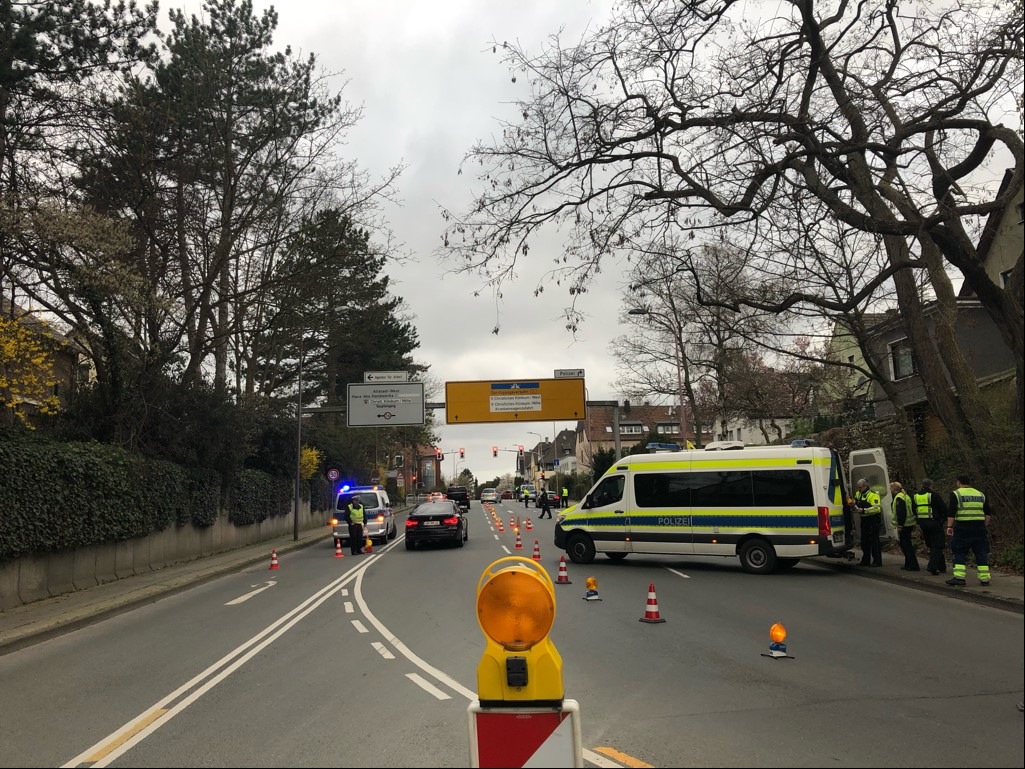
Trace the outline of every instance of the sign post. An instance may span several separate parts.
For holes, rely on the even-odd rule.
[[[471,767],[583,767],[583,751],[578,702],[564,698],[561,657],[548,636],[555,617],[555,593],[551,578],[540,563],[517,555],[494,561],[482,574],[477,590],[477,617],[486,638],[486,646],[477,669],[478,697],[468,708]]]

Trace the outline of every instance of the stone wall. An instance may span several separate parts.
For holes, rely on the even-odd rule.
[[[228,520],[227,513],[223,513],[210,528],[198,528],[190,524],[180,528],[175,527],[144,537],[122,542],[90,546],[65,552],[36,554],[0,563],[0,611],[24,604],[68,593],[213,554],[239,548],[291,534],[294,530],[293,515],[278,516],[246,527],[237,527]],[[310,514],[308,501],[300,509],[299,525],[301,530],[324,526],[329,517],[323,510]]]

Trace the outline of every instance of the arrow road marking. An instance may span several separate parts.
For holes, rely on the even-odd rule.
[[[237,605],[242,603],[276,584],[276,580],[269,581],[263,586],[228,602],[224,605]]]

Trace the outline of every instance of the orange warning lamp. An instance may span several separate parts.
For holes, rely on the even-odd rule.
[[[597,590],[597,582],[596,578],[592,576],[587,578],[585,582],[585,586],[587,590]]]
[[[770,627],[769,636],[770,634],[770,640],[775,643],[781,643],[785,641],[787,633],[785,626],[781,623],[777,622]]]
[[[544,568],[534,560],[512,555],[494,562],[482,573],[477,590],[477,619],[486,639],[486,646],[477,670],[479,700],[482,706],[522,705],[528,703],[547,706],[561,703],[564,695],[561,657],[548,636],[555,619],[555,598],[552,580]]]

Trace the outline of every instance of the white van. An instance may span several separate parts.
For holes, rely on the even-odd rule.
[[[820,555],[853,558],[855,522],[848,503],[850,485],[836,450],[824,447],[744,447],[740,445],[718,445],[709,450],[694,450],[626,456],[614,464],[577,505],[559,513],[555,526],[555,543],[577,564],[591,563],[598,551],[617,561],[632,553],[679,555],[738,556],[745,572],[766,573],[795,566],[802,557]],[[853,477],[866,477],[884,499],[884,518],[889,526],[888,480],[882,448],[851,453],[849,470]]]

